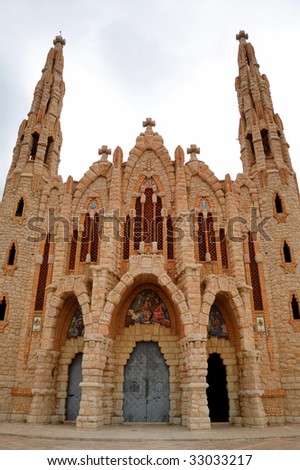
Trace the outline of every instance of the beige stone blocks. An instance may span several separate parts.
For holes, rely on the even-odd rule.
[[[28,422],[36,423],[64,421],[69,367],[77,353],[84,352],[83,365],[82,399],[77,424],[79,429],[96,429],[104,424],[123,423],[124,368],[138,341],[153,341],[158,343],[169,369],[170,379],[170,423],[180,423],[192,430],[210,429],[206,393],[207,356],[218,353],[225,365],[231,424],[263,427],[267,420],[271,424],[300,421],[299,320],[292,317],[291,294],[300,296],[299,265],[299,197],[280,118],[270,112],[272,103],[269,91],[257,73],[253,74],[256,89],[263,92],[269,111],[266,119],[263,105],[256,101],[253,109],[248,73],[253,63],[241,68],[237,89],[240,103],[245,112],[240,128],[243,171],[233,182],[229,176],[220,181],[205,163],[198,160],[196,155],[185,165],[185,152],[179,146],[172,160],[159,134],[153,131],[153,120],[145,120],[145,131],[140,134],[127,159],[120,149],[92,164],[78,183],[70,178],[66,184],[57,175],[61,138],[59,121],[64,88],[61,75],[62,63],[61,50],[62,42],[58,40],[56,49],[51,52],[47,70],[54,70],[54,80],[46,80],[45,69],[38,85],[28,120],[21,125],[3,200],[0,204],[0,303],[4,295],[8,306],[5,320],[0,320],[0,395],[0,419],[20,420],[28,416]],[[123,257],[123,244],[115,238],[115,224],[128,215],[137,217],[136,199],[143,196],[144,181],[155,188],[153,202],[161,201],[161,216],[163,220],[163,247],[157,239],[148,242],[141,236],[137,250],[132,239],[128,256]],[[65,221],[57,222],[48,263],[45,304],[42,310],[35,312],[35,300],[43,258],[40,243],[27,243],[28,221],[31,217],[44,217],[54,208],[55,216],[64,218],[73,230],[77,225],[79,230],[74,267],[69,265],[71,243],[63,242]],[[170,329],[160,324],[136,324],[125,328],[123,322],[131,297],[144,286],[153,287],[166,299],[172,322]],[[266,227],[272,241],[267,241],[259,234],[255,243],[255,253],[263,302],[263,311],[255,311],[249,252],[246,241],[237,243],[232,237],[243,237],[251,227],[250,212],[254,205],[258,217],[271,217]],[[109,241],[99,240],[97,261],[91,261],[91,238],[87,256],[81,260],[83,221],[93,199],[98,209],[112,218],[104,228]],[[214,235],[217,240],[219,227],[232,238],[226,242],[228,267],[223,266],[221,243],[216,242],[217,261],[213,260],[208,240],[203,255],[199,253],[197,218],[199,213],[210,210],[214,219]],[[219,307],[229,332],[229,339],[206,335],[211,307],[214,303]],[[81,307],[85,329],[84,337],[66,338],[75,303]],[[167,258],[166,217],[173,217],[175,233],[183,235],[179,242],[174,242],[172,259]],[[13,240],[18,247],[16,266],[7,266],[7,250]],[[293,259],[290,264],[284,261],[282,249],[284,239],[289,243]],[[261,126],[268,127],[270,155],[266,158]],[[30,159],[37,123],[41,128],[35,159]],[[20,219],[14,214],[19,197],[25,198],[24,213]],[[53,137],[52,148],[47,165],[43,164],[49,137]],[[278,214],[274,202],[278,191],[284,210]],[[265,322],[265,331],[257,331],[257,320],[261,316]],[[40,331],[33,331],[33,319],[40,317]],[[45,88],[52,87],[51,100],[47,102]],[[282,394],[273,395],[267,390],[283,390]],[[133,220],[130,230],[133,239]],[[209,209],[202,209],[206,201]]]

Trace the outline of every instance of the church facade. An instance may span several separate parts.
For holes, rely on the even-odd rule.
[[[236,87],[240,117],[239,137],[243,170],[233,181],[228,174],[220,181],[199,157],[199,149],[193,144],[186,152],[179,146],[171,157],[151,118],[147,118],[132,150],[124,157],[120,146],[112,152],[106,145],[99,150],[99,158],[77,182],[70,176],[65,183],[58,174],[62,137],[60,121],[64,93],[63,70],[63,37],[56,37],[36,88],[28,118],[21,123],[0,208],[0,420],[51,423],[74,421],[79,429],[96,429],[103,425],[131,422],[164,422],[186,426],[192,430],[209,429],[212,422],[225,421],[241,426],[259,426],[300,422],[300,218],[299,192],[280,116],[274,112],[267,76],[260,73],[254,50],[244,31],[236,35],[239,43]]]

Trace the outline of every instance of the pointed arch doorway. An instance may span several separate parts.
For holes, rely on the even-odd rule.
[[[208,365],[207,382],[208,386],[207,391],[207,397],[209,412],[209,416],[212,422],[229,422],[229,405],[226,375],[226,368],[219,353],[213,353],[208,356]]]
[[[169,422],[169,369],[157,343],[141,341],[135,347],[124,369],[124,422]]]

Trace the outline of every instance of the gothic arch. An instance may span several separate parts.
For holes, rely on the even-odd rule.
[[[61,177],[57,177],[57,180],[53,182],[54,181],[49,181],[43,188],[43,190],[41,198],[41,202],[39,208],[39,216],[43,218],[43,216],[47,218],[48,214],[46,212],[49,206],[49,200],[51,193],[53,190],[57,190],[60,201],[62,200],[64,193],[64,185],[63,185]]]
[[[249,349],[254,349],[254,341],[251,316],[245,310],[241,296],[235,284],[234,278],[223,275],[209,275],[205,283],[200,314],[200,328],[202,333],[207,332],[208,321],[211,305],[215,302],[222,311],[225,320],[229,321],[229,334],[234,342],[237,351],[245,351]]]
[[[118,358],[118,364],[122,366],[125,366],[129,358],[135,347],[140,341],[144,341],[144,339],[142,335],[138,340],[137,336],[129,345],[128,343],[128,349],[125,354],[124,354]],[[166,342],[161,344],[159,340],[154,340],[154,342],[157,342],[161,350],[161,352],[168,366],[174,365],[173,361],[172,360],[172,354],[170,354],[170,350],[169,346]],[[174,347],[175,342],[176,344],[177,337],[175,336],[174,340],[172,343],[173,349]],[[177,349],[176,353],[179,354],[179,347],[177,344]]]
[[[98,161],[91,165],[89,169],[83,176],[77,184],[76,187],[73,198],[72,207],[72,214],[76,214],[77,209],[83,196],[87,191],[89,186],[93,183],[100,177],[104,177],[106,181],[106,190],[108,187],[109,174],[111,173],[113,166],[111,162],[105,161]]]
[[[193,321],[184,295],[178,286],[172,280],[164,270],[162,257],[158,255],[155,259],[146,255],[135,258],[136,263],[131,264],[127,273],[123,275],[119,282],[109,294],[99,319],[99,323],[107,328],[107,332],[111,327],[113,319],[118,315],[118,309],[121,302],[128,297],[134,288],[148,282],[158,286],[168,299],[170,303],[175,309],[178,314],[179,322],[180,335],[184,336],[188,334],[187,330]],[[150,261],[151,266],[148,265]]]
[[[45,350],[49,350],[53,349],[58,350],[60,346],[61,336],[64,331],[63,325],[66,324],[67,320],[71,320],[76,302],[80,307],[82,311],[85,328],[87,333],[90,332],[91,326],[91,320],[89,315],[90,311],[90,288],[89,281],[83,276],[68,276],[63,279],[58,288],[53,287],[54,292],[53,294],[47,303],[41,344],[41,348]],[[61,315],[61,311],[66,307],[66,316]]]
[[[198,176],[203,182],[208,184],[212,192],[215,196],[223,212],[225,211],[225,198],[223,189],[220,182],[211,169],[204,162],[200,161],[194,162],[188,162],[186,165],[186,178],[187,182],[191,183],[193,176]],[[195,200],[191,203],[194,208],[198,197],[198,193]]]
[[[234,194],[239,197],[240,195],[240,191],[242,186],[244,186],[248,188],[249,194],[253,205],[257,205],[258,200],[257,189],[255,185],[254,181],[251,180],[247,175],[239,173],[235,181],[232,186]]]
[[[130,152],[126,165],[124,172],[123,181],[123,192],[124,196],[127,193],[129,184],[130,181],[136,166],[143,154],[148,150],[153,151],[156,156],[160,161],[164,167],[170,188],[171,190],[171,181],[175,182],[175,174],[173,165],[172,165],[169,153],[163,144],[163,140],[161,136],[157,133],[145,134],[142,133],[136,140],[136,144]]]

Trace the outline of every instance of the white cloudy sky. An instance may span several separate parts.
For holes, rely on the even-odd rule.
[[[298,0],[123,0],[0,0],[0,124],[0,196],[10,163],[19,125],[29,111],[34,90],[53,39],[61,31],[67,42],[64,51],[65,61],[64,76],[66,88],[62,118],[62,127],[64,139],[61,156],[60,173],[64,179],[71,173],[78,180],[92,163],[98,159],[98,148],[105,144],[113,149],[118,145],[122,147],[125,159],[142,129],[142,121],[149,116],[156,120],[156,131],[162,135],[172,158],[177,144],[186,149],[192,142],[201,147],[201,157],[222,180],[227,172],[234,178],[241,168],[237,138],[239,118],[234,83],[238,70],[236,33],[242,28],[248,32],[263,73],[269,77],[275,110],[282,118],[295,170],[300,176],[300,140],[299,136],[300,82],[300,4]]]

